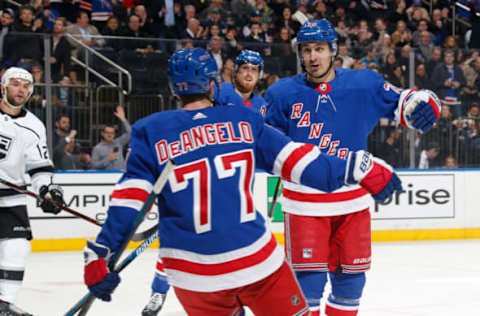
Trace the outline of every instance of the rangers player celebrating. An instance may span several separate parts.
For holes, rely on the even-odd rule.
[[[256,86],[263,75],[263,68],[264,64],[261,56],[258,52],[250,50],[244,50],[239,53],[235,60],[235,69],[233,77],[235,84],[225,82],[221,84],[220,91],[216,90],[219,94],[217,98],[217,103],[222,105],[235,106],[244,106],[265,116],[266,104],[264,99],[254,91]],[[158,314],[164,303],[169,286],[166,279],[163,263],[159,256],[156,265],[154,279],[152,283],[152,294],[149,301],[142,312],[142,316],[154,316]]]
[[[57,214],[64,203],[62,190],[58,185],[52,184],[53,166],[47,151],[45,127],[42,122],[24,107],[33,91],[33,78],[29,72],[21,68],[11,67],[3,75],[1,81],[1,92],[3,97],[0,103],[0,178],[19,186],[26,186],[25,171],[29,173],[34,191],[38,192],[43,199],[40,206],[44,212]],[[27,257],[30,251],[30,242],[32,235],[26,207],[26,196],[6,186],[0,185],[0,315],[10,316],[31,315],[13,305],[22,284]]]
[[[265,97],[268,104],[266,122],[279,129],[296,141],[313,144],[325,154],[346,159],[351,151],[365,150],[367,137],[380,118],[385,117],[421,132],[428,130],[439,119],[440,103],[434,92],[426,90],[400,90],[386,82],[375,72],[368,70],[333,69],[332,64],[337,52],[337,36],[333,26],[328,20],[306,21],[297,34],[297,53],[305,72],[292,77],[281,79],[268,89]],[[371,234],[369,206],[370,200],[368,192],[359,186],[347,186],[330,193],[288,181],[284,181],[282,206],[285,213],[285,247],[288,259],[296,273],[313,315],[320,315],[320,300],[329,274],[332,290],[326,302],[326,315],[331,316],[356,316],[365,281],[365,272],[369,269],[371,261]]]
[[[182,109],[157,113],[138,121],[133,127],[126,171],[112,193],[107,219],[95,241],[88,241],[84,250],[85,258],[84,278],[91,294],[109,302],[112,293],[120,281],[117,273],[108,271],[106,261],[121,245],[138,212],[169,159],[174,159],[177,164],[158,198],[160,251],[168,281],[188,315],[236,315],[243,305],[247,306],[257,315],[308,315],[308,307],[292,271],[263,217],[255,208],[252,191],[256,166],[291,181],[328,191],[336,189],[347,183],[352,185],[359,184],[381,201],[402,188],[399,178],[385,162],[376,159],[364,151],[352,152],[346,161],[333,156],[323,155],[317,147],[310,144],[297,143],[265,124],[262,116],[241,106],[213,106],[212,96],[218,72],[215,61],[204,49],[195,48],[176,51],[169,61],[169,74],[171,85],[183,104]]]
[[[242,50],[235,60],[235,66],[233,76],[233,84],[226,82],[222,83],[221,86],[218,99],[218,103],[224,105],[243,105],[252,110],[259,112],[264,116],[266,108],[266,103],[263,97],[255,93],[255,88],[263,76],[264,63],[260,53],[250,50]]]

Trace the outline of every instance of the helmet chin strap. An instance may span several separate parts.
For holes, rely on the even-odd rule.
[[[20,105],[16,106],[12,104],[8,101],[8,96],[7,98],[6,92],[3,98],[4,102],[11,108],[14,110],[17,110],[22,108],[26,102]]]

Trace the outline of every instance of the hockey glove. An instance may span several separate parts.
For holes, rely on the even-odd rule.
[[[393,170],[393,168],[384,161],[375,157],[366,151],[361,150],[353,153],[348,154],[345,181],[346,185],[359,184],[370,193],[375,200],[379,202],[383,202],[388,198],[396,191],[403,191],[400,179]]]
[[[431,90],[422,90],[418,91],[410,90],[404,90],[401,94],[399,102],[401,106],[401,115],[400,122],[406,127],[413,128],[422,133],[428,131],[435,123],[439,119],[441,110],[441,103],[437,96]]]
[[[53,184],[47,185],[49,186],[43,185],[39,191],[40,195],[43,199],[41,201],[40,206],[44,213],[49,213],[58,214],[61,210],[61,208],[65,203],[63,199],[63,190],[60,186]]]
[[[111,295],[120,282],[120,278],[117,272],[109,272],[105,261],[110,257],[110,248],[92,241],[87,241],[87,245],[84,249],[84,257],[85,261],[84,274],[84,282],[88,287],[90,292],[96,297],[104,301],[111,301]]]

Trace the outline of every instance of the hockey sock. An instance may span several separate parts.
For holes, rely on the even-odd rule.
[[[154,279],[152,283],[152,290],[153,292],[162,293],[166,293],[169,289],[169,285],[167,281],[166,276],[161,258],[158,258],[156,266],[156,269]]]
[[[309,271],[296,271],[297,280],[299,281],[302,290],[307,300],[308,305],[312,316],[320,316],[320,301],[323,294],[324,288],[327,281],[327,272]]]
[[[27,258],[30,251],[30,242],[23,238],[15,238],[11,239],[0,239],[0,300],[12,303],[14,302],[22,285]]]
[[[325,312],[327,316],[357,316],[360,300],[365,283],[365,273],[345,274],[338,274],[330,272],[329,274],[332,287],[332,291],[327,300]]]

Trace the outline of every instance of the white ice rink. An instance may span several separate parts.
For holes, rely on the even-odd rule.
[[[367,283],[362,300],[359,316],[473,316],[480,315],[480,240],[463,240],[459,241],[380,243],[375,243],[373,247],[373,266],[367,277]],[[17,301],[18,306],[38,316],[61,316],[87,291],[82,282],[83,261],[81,252],[32,253],[27,267],[24,286]],[[122,282],[113,296],[112,302],[104,303],[97,300],[88,314],[92,316],[117,316],[122,315],[139,316],[141,310],[146,303],[150,294],[150,285],[157,253],[153,250],[148,250],[126,268],[122,275]],[[160,315],[185,315],[172,290],[168,295],[166,304]]]

